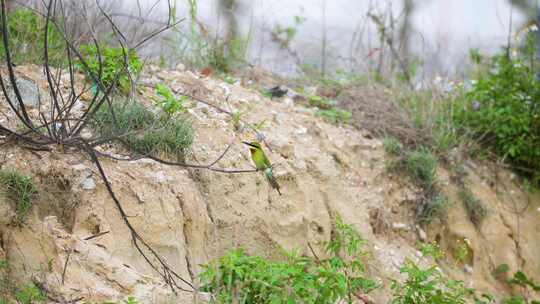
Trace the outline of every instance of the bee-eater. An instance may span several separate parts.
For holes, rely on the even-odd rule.
[[[255,165],[257,170],[263,172],[272,188],[277,190],[277,191],[281,196],[280,188],[273,174],[272,166],[269,160],[266,156],[264,152],[260,143],[255,141],[253,142],[242,142],[249,147],[252,159]]]

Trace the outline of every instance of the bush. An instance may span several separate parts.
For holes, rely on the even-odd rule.
[[[387,137],[383,139],[383,147],[387,153],[393,156],[398,156],[402,153],[403,148],[402,144],[396,139],[392,137]]]
[[[18,8],[7,14],[8,33],[10,52],[14,64],[19,64],[28,63],[39,64],[43,62],[44,56],[44,45],[45,19],[39,15],[28,9]],[[65,61],[65,56],[64,52],[65,46],[62,36],[52,23],[48,29],[48,42],[49,62],[55,66]],[[0,40],[0,55],[4,60],[6,57],[4,44]]]
[[[96,113],[93,120],[93,126],[100,134],[103,138],[118,138],[132,150],[137,153],[144,155],[151,155],[155,156],[160,153],[174,156],[177,160],[182,160],[192,144],[193,138],[193,131],[190,123],[185,119],[181,117],[176,117],[172,118],[165,115],[158,115],[151,112],[142,105],[136,102],[123,103],[117,102],[113,102],[112,111],[108,105],[103,105]]]
[[[358,292],[367,293],[378,287],[375,282],[363,276],[364,266],[357,258],[362,254],[360,248],[363,242],[355,231],[349,226],[338,220],[332,241],[326,244],[326,250],[330,258],[322,259],[300,256],[293,252],[287,253],[283,261],[271,261],[263,257],[246,255],[243,250],[233,250],[211,264],[204,266],[204,270],[200,276],[204,290],[213,293],[213,302],[220,303],[335,303],[345,299],[351,304],[354,294]]]
[[[26,304],[44,303],[46,300],[46,298],[42,291],[33,283],[29,283],[21,288],[15,292],[15,298],[17,301],[17,303]]]
[[[0,184],[5,188],[7,197],[14,202],[16,206],[17,218],[19,224],[23,222],[32,205],[32,200],[37,194],[37,188],[31,177],[25,176],[15,171],[0,170]]]
[[[120,47],[110,47],[103,45],[99,45],[99,49],[95,44],[89,44],[80,46],[81,54],[89,68],[87,69],[83,66],[82,62],[78,62],[75,66],[82,72],[89,74],[88,79],[93,83],[95,78],[100,80],[104,87],[114,86],[121,94],[128,94],[132,87],[132,80],[138,76],[142,69],[143,65],[140,59],[134,50]]]
[[[180,98],[176,98],[171,90],[166,86],[161,84],[157,84],[155,88],[156,93],[160,98],[155,100],[158,106],[163,109],[163,111],[169,115],[172,115],[178,112],[184,111],[185,109],[183,104],[187,100],[187,96],[181,96]]]
[[[392,284],[393,298],[390,303],[395,304],[462,304],[469,303],[468,299],[474,296],[474,291],[465,287],[464,282],[446,278],[435,264],[425,268],[421,267],[411,259],[407,259],[404,265],[400,268],[400,272],[408,277],[403,283],[393,280]],[[422,252],[426,257],[436,253],[440,250],[432,250],[430,245],[424,245]],[[432,257],[437,259],[437,255]]]
[[[477,81],[473,83],[471,90],[465,96],[465,102],[456,104],[455,115],[455,124],[461,128],[463,133],[469,133],[483,145],[489,148],[501,157],[510,161],[520,170],[534,176],[538,179],[540,178],[540,82],[535,78],[538,70],[534,58],[534,48],[530,48],[522,56],[512,57],[508,54],[494,56],[489,60],[488,69],[480,73]]]
[[[473,193],[468,189],[463,189],[459,191],[459,195],[464,204],[467,211],[468,216],[471,221],[476,227],[480,227],[481,224],[487,214],[487,209],[481,201],[474,197]]]
[[[348,111],[336,108],[330,108],[332,109],[324,110],[318,110],[316,113],[317,116],[321,117],[327,121],[333,124],[348,123],[353,115]]]
[[[437,170],[437,158],[429,151],[424,149],[420,149],[409,153],[406,158],[406,170],[408,174],[414,181],[417,184],[421,187],[427,192],[431,192],[433,189],[437,181],[436,168]]]

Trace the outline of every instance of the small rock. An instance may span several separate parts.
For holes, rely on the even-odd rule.
[[[73,165],[72,168],[73,170],[78,171],[83,171],[87,169],[86,165],[82,164],[75,164],[77,165]]]
[[[96,184],[94,179],[91,177],[86,177],[81,183],[81,185],[82,189],[87,190],[92,190],[96,188]]]
[[[296,129],[295,133],[299,135],[302,135],[307,134],[307,130],[308,132],[307,128],[303,127],[300,127]]]
[[[275,113],[273,117],[273,119],[275,123],[280,125],[284,123],[286,119],[286,115],[283,113]]]
[[[184,64],[180,63],[179,62],[176,66],[176,70],[179,71],[184,71],[186,68]]]
[[[37,107],[39,103],[39,88],[34,82],[21,78],[16,79],[17,87],[19,91],[24,105],[30,107]],[[11,101],[15,104],[17,108],[19,107],[18,102],[14,90],[10,87],[8,90],[8,94]]]
[[[418,233],[419,239],[423,242],[425,242],[427,239],[427,235],[425,231],[419,226],[417,224],[416,228]]]
[[[408,231],[409,229],[408,225],[404,223],[393,223],[392,226],[393,229],[396,230],[403,230]]]
[[[539,212],[540,212],[540,207],[536,210]]]
[[[316,95],[316,94],[318,90],[319,89],[315,86],[309,86],[304,88],[304,92],[308,95]]]
[[[294,100],[288,97],[284,97],[286,98],[283,98],[283,103],[286,107],[290,107],[294,106]]]
[[[473,267],[467,264],[464,267],[464,269],[465,273],[470,274],[474,273],[473,272]]]
[[[154,177],[157,183],[163,183],[168,181],[169,179],[165,174],[165,172],[163,171],[159,171],[154,174]]]

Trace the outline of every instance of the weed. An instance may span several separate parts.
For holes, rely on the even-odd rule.
[[[241,128],[242,115],[244,114],[243,112],[239,111],[234,111],[231,116],[232,118],[233,126],[236,131],[239,131]]]
[[[464,240],[457,240],[456,242],[456,246],[454,250],[453,255],[457,262],[464,264],[469,260],[470,256],[469,247],[466,241]]]
[[[351,304],[353,295],[357,292],[367,293],[378,287],[375,282],[363,276],[364,266],[357,257],[363,253],[359,250],[363,244],[362,240],[351,227],[338,220],[335,229],[332,240],[326,244],[326,251],[331,257],[327,259],[312,258],[300,256],[296,253],[290,252],[285,254],[285,259],[281,261],[273,261],[257,256],[247,256],[243,250],[234,250],[229,252],[212,264],[204,266],[204,270],[200,276],[203,285],[203,289],[214,294],[213,303],[335,303],[345,299]]]
[[[538,66],[534,59],[535,49],[532,43],[524,52],[514,57],[508,52],[488,58],[487,69],[482,70],[478,75],[478,79],[473,82],[471,90],[465,94],[463,103],[456,103],[454,121],[455,125],[460,127],[461,132],[469,134],[483,145],[510,162],[521,172],[540,179],[540,84],[537,79]]]
[[[474,197],[474,195],[468,188],[464,188],[459,191],[459,196],[463,203],[467,211],[468,216],[472,223],[478,228],[479,228],[482,222],[487,214],[487,209],[481,201]]]
[[[426,268],[421,267],[411,259],[407,259],[404,265],[400,268],[400,272],[407,276],[406,281],[402,283],[395,280],[392,281],[393,298],[390,303],[395,304],[463,304],[468,303],[467,299],[474,296],[474,290],[466,288],[462,281],[452,280],[445,277],[437,266],[433,265]],[[438,250],[423,250],[424,255],[432,253]]]
[[[332,109],[324,110],[318,110],[316,113],[317,116],[321,117],[327,121],[333,124],[335,124],[348,123],[352,117],[352,116],[351,112],[344,110],[336,108],[330,108]]]
[[[8,198],[16,204],[17,218],[19,224],[23,222],[33,204],[32,200],[38,194],[37,188],[31,177],[25,176],[16,171],[0,170],[0,183],[5,189]]]
[[[154,114],[137,102],[131,102],[123,104],[119,102],[113,102],[112,112],[108,105],[104,105],[97,111],[93,121],[93,127],[99,132],[102,137],[107,138],[118,139],[132,150],[137,153],[145,155],[155,155],[161,153],[173,156],[180,160],[184,159],[185,155],[191,146],[193,139],[193,133],[191,125],[187,120],[181,117],[176,117],[172,118],[168,116]],[[112,114],[113,112],[116,119],[116,124]]]
[[[424,224],[430,224],[435,218],[439,218],[443,217],[446,213],[448,206],[448,200],[442,193],[441,195],[438,191],[433,194],[429,195],[425,198],[424,198],[419,207],[417,213],[417,219],[419,223]]]
[[[16,299],[18,303],[25,304],[44,303],[46,299],[46,298],[42,291],[33,283],[29,283],[21,288],[15,292],[15,299]]]
[[[333,108],[336,104],[336,102],[330,101],[317,95],[307,96],[308,101],[311,106],[316,107],[322,110],[329,110]]]
[[[9,37],[9,44],[10,50],[17,50],[11,53],[12,59],[15,64],[30,63],[39,64],[43,62],[44,56],[44,45],[43,36],[46,24],[43,17],[28,9],[18,8],[7,14]],[[48,44],[49,62],[53,65],[59,65],[65,61],[64,46],[63,39],[59,31],[51,24],[48,29]],[[0,43],[0,57],[5,58],[5,49],[3,43]]]
[[[407,155],[406,160],[406,169],[407,173],[414,181],[416,183],[426,191],[430,193],[433,189],[437,181],[436,171],[437,167],[437,158],[429,150],[425,149],[419,149],[419,150],[411,152]]]
[[[156,99],[157,105],[164,110],[163,111],[169,115],[172,115],[176,113],[185,111],[184,103],[188,98],[187,96],[183,96],[176,98],[171,90],[167,86],[160,84],[156,84],[155,90],[160,99]]]
[[[401,154],[403,147],[401,143],[396,139],[392,137],[385,137],[383,140],[383,147],[387,153],[393,156],[398,156]]]
[[[89,68],[87,69],[82,66],[82,62],[79,62],[74,66],[85,73],[90,73],[89,78],[91,82],[95,82],[94,78],[99,80],[105,88],[113,86],[121,93],[128,94],[132,87],[132,80],[137,77],[142,69],[143,64],[134,50],[118,47],[109,47],[105,45],[101,45],[97,46],[93,44],[80,46],[80,52]]]

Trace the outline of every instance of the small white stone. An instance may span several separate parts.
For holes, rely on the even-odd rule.
[[[166,176],[164,171],[159,171],[154,174],[155,181],[158,183],[163,183],[169,180],[170,179]]]
[[[418,234],[421,241],[426,241],[427,239],[427,235],[426,233],[421,227],[417,226],[416,229],[417,227]]]
[[[303,127],[300,127],[296,129],[295,133],[299,135],[302,135],[307,134],[307,130],[308,132],[307,128]]]
[[[82,171],[87,169],[87,167],[83,164],[75,164],[77,165],[73,165],[72,168],[73,170],[78,171]]]
[[[180,63],[179,62],[176,66],[176,70],[179,71],[184,71],[186,69],[184,64]]]
[[[92,190],[96,188],[96,184],[94,179],[91,177],[86,177],[81,183],[81,185],[82,189],[87,190]]]
[[[292,99],[293,98],[287,97],[283,99],[283,103],[286,107],[290,107],[294,106],[294,100]]]
[[[467,264],[465,266],[464,264],[464,269],[465,273],[470,274],[474,273],[473,272],[473,267]]]
[[[393,223],[392,226],[393,229],[396,230],[403,230],[408,231],[409,229],[408,225],[404,223]]]

